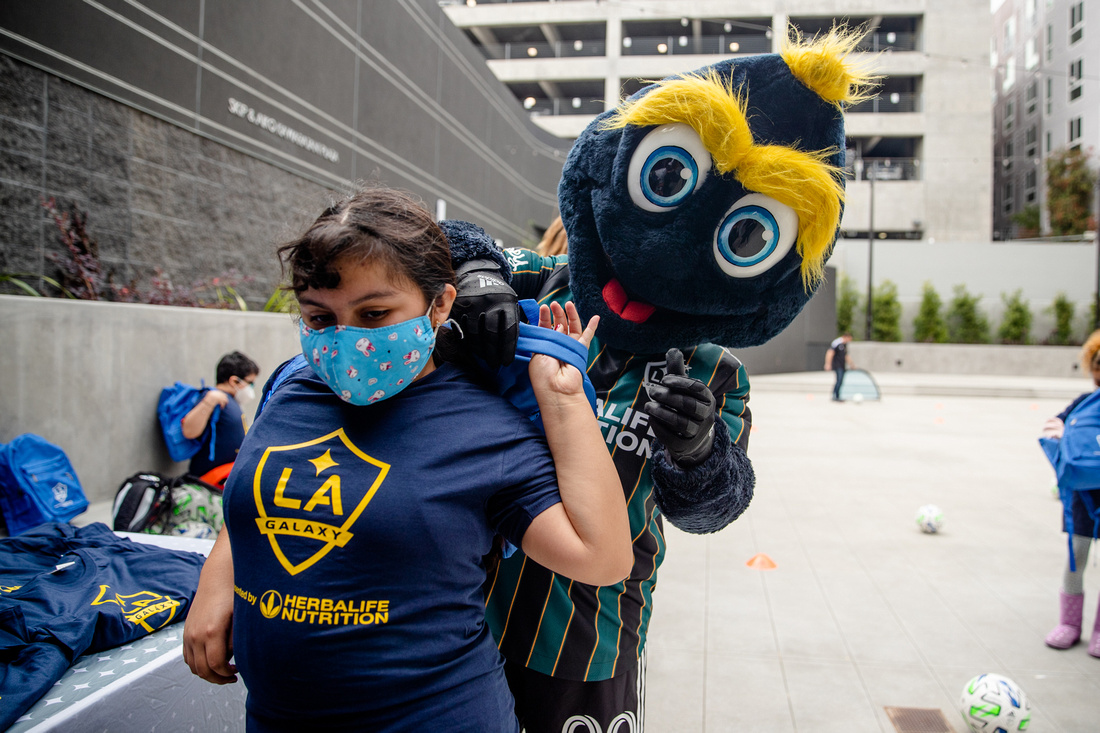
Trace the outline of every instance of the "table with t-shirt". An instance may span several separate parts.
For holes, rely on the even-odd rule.
[[[183,623],[172,623],[136,640],[111,649],[78,657],[60,679],[23,715],[8,729],[8,733],[22,733],[77,730],[90,732],[147,731],[243,731],[245,689],[242,683],[223,686],[212,685],[193,675],[182,659]],[[137,542],[207,555],[213,544],[212,540],[125,533],[116,533]]]

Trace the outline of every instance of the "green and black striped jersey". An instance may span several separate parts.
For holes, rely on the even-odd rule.
[[[504,656],[546,675],[582,681],[606,680],[635,666],[645,642],[657,572],[666,551],[661,519],[654,497],[650,465],[654,436],[642,406],[649,400],[642,383],[660,378],[665,366],[665,354],[638,354],[621,351],[602,344],[598,334],[590,346],[588,374],[596,390],[599,423],[626,494],[635,558],[630,578],[614,586],[598,587],[579,583],[553,573],[518,552],[501,562],[487,580],[487,620]],[[718,415],[728,428],[732,442],[746,450],[750,423],[747,376],[741,362],[721,346],[705,344],[683,350],[690,375],[707,383],[716,397]],[[513,286],[520,298],[536,298],[540,303],[563,302],[572,299],[566,256],[543,258],[528,250],[506,249],[513,271]]]

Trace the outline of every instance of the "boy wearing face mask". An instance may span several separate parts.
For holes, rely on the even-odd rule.
[[[217,366],[215,388],[208,390],[192,410],[182,420],[182,433],[185,438],[194,439],[203,436],[203,445],[191,459],[188,474],[201,477],[216,467],[234,463],[246,431],[241,405],[256,397],[253,385],[258,375],[259,366],[242,352],[234,351],[222,357]],[[211,417],[217,407],[221,408],[216,423],[216,430],[210,430]],[[210,443],[213,439],[215,447],[213,461],[210,457]]]

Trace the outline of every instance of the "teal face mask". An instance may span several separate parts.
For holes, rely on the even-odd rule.
[[[436,336],[428,314],[398,324],[377,328],[362,328],[338,325],[315,330],[301,323],[299,329],[302,352],[316,374],[342,399],[354,405],[368,405],[395,395],[410,384],[425,366],[435,346]]]

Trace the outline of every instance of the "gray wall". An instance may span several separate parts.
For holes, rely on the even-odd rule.
[[[319,212],[328,191],[345,189],[353,179],[377,180],[415,192],[433,210],[444,201],[448,217],[475,221],[510,246],[535,239],[532,225],[547,226],[556,212],[556,187],[568,145],[533,126],[511,94],[488,72],[481,57],[433,1],[309,0],[114,0],[93,4],[72,0],[0,3],[0,271],[51,274],[50,252],[59,251],[53,226],[43,215],[39,198],[55,197],[89,212],[89,227],[117,281],[144,280],[159,266],[180,286],[236,271],[255,280],[242,286],[254,308],[264,302],[279,279],[271,248]]]
[[[261,369],[258,381],[262,384],[276,366],[299,351],[297,335],[290,317],[284,314],[246,313],[192,308],[122,304],[0,295],[0,416],[0,442],[7,442],[21,433],[35,433],[60,446],[69,455],[90,501],[110,500],[123,480],[137,471],[152,470],[174,475],[185,472],[187,463],[172,463],[164,446],[155,412],[161,388],[178,380],[197,385],[201,379],[212,385],[217,361],[228,351],[240,350],[257,362]],[[243,407],[250,418],[256,404]]]
[[[0,444],[31,431],[62,447],[71,459],[90,501],[110,500],[125,477],[145,469],[176,475],[186,471],[186,463],[172,463],[164,446],[155,414],[160,389],[177,381],[198,385],[201,378],[212,385],[217,361],[228,351],[241,350],[260,365],[259,384],[263,384],[274,368],[300,350],[294,323],[289,315],[0,295],[0,420]],[[786,332],[762,347],[735,351],[751,374],[819,368],[833,328],[826,325],[834,312],[831,282],[825,282],[815,298]],[[250,418],[256,404],[248,404],[243,409]]]

